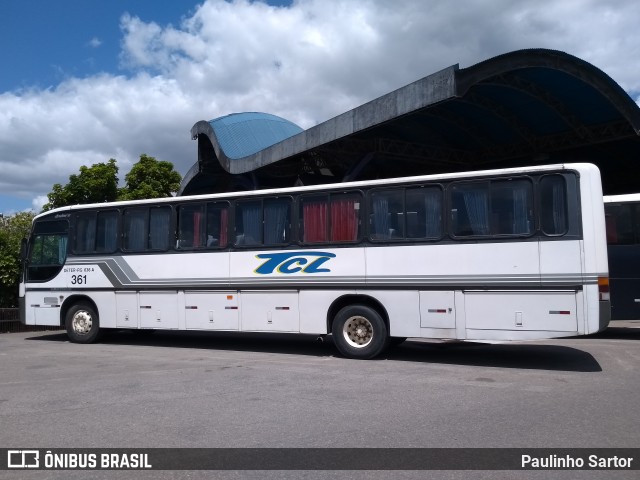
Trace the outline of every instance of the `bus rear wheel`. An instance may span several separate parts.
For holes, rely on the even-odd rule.
[[[385,350],[388,344],[389,340],[386,324],[378,312],[368,306],[360,305],[343,307],[334,318],[332,326],[332,334],[336,347],[341,354],[347,358],[362,359],[374,358]]]
[[[94,342],[98,339],[100,331],[98,314],[91,306],[85,303],[80,303],[72,306],[67,312],[65,320],[65,325],[69,340],[75,343],[90,343]]]

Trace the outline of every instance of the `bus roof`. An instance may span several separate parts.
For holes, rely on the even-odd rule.
[[[451,180],[473,178],[500,175],[514,175],[530,173],[563,170],[592,171],[599,171],[595,165],[587,163],[568,163],[536,166],[474,171],[470,172],[456,172],[452,173],[373,180],[294,187],[208,194],[188,196],[169,197],[139,200],[133,200],[87,204],[81,204],[57,208],[37,215],[34,220],[54,214],[79,210],[102,208],[121,207],[140,205],[185,202],[192,200],[202,200],[229,199],[268,195],[284,195],[296,193],[329,191],[347,188],[386,186],[409,182]]]
[[[640,193],[633,194],[629,194],[609,196],[604,196],[603,199],[605,203],[615,203],[636,202],[640,202]]]

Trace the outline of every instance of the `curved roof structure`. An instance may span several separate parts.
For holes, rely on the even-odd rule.
[[[559,51],[538,49],[510,52],[461,70],[456,64],[304,131],[284,119],[263,114],[248,124],[249,130],[235,136],[259,137],[261,119],[283,123],[279,139],[275,134],[268,137],[275,142],[246,140],[252,146],[245,148],[231,146],[214,122],[197,122],[190,132],[198,141],[198,160],[183,180],[181,194],[187,194],[346,181],[353,180],[573,161],[588,161],[597,164],[602,171],[605,193],[616,194],[637,191],[639,187],[635,179],[626,173],[640,160],[640,108],[618,84],[596,67],[578,58]]]
[[[296,134],[301,133],[303,129],[289,121],[271,114],[255,112],[246,112],[227,115],[207,122],[203,121],[198,122],[192,129],[192,134],[196,135],[205,134],[211,139],[219,161],[223,164],[224,168],[228,171],[232,168],[231,161],[251,156],[264,149]]]

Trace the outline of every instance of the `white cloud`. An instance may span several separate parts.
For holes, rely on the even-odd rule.
[[[282,116],[306,128],[452,64],[468,66],[496,55],[521,48],[541,47],[562,50],[589,61],[612,76],[626,91],[640,93],[640,30],[636,25],[640,12],[638,1],[543,0],[514,2],[510,0],[452,2],[445,0],[362,0],[297,0],[288,8],[271,7],[261,2],[208,0],[178,26],[164,26],[127,15],[121,17],[122,39],[121,61],[130,76],[100,75],[83,79],[70,79],[52,89],[0,94],[0,188],[3,193],[32,198],[37,206],[55,182],[65,183],[80,166],[117,158],[121,179],[142,152],[173,163],[183,175],[196,160],[196,143],[189,139],[189,129],[197,121],[240,111],[263,111]],[[100,39],[91,40],[97,48]]]
[[[88,43],[88,47],[89,46],[93,48],[97,48],[101,46],[103,42],[98,38],[97,37],[93,37]]]
[[[40,212],[44,206],[44,205],[48,203],[48,197],[45,195],[41,195],[39,196],[38,196],[32,200],[32,210],[36,212]]]

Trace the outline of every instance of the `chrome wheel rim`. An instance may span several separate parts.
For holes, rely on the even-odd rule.
[[[363,348],[370,344],[374,335],[373,327],[370,321],[366,318],[362,316],[352,316],[344,322],[343,333],[345,339],[349,345],[355,348]]]
[[[73,332],[79,335],[84,335],[88,334],[91,330],[93,322],[92,316],[86,311],[82,310],[75,313],[71,321]]]

